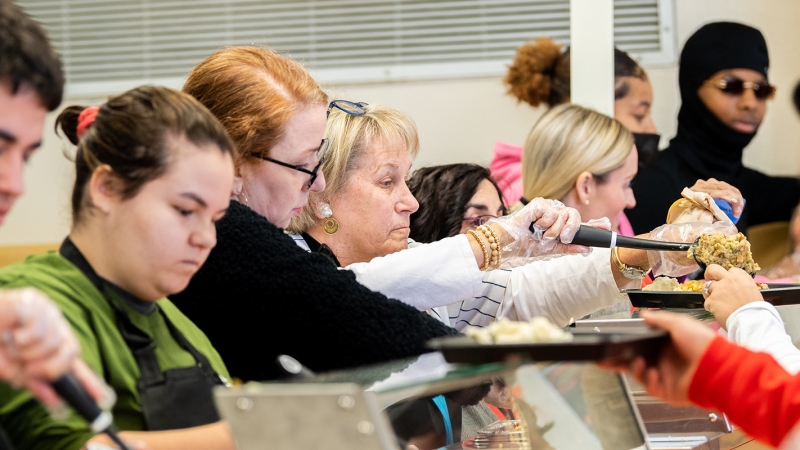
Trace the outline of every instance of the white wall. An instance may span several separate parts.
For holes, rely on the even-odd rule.
[[[491,78],[402,83],[358,86],[327,86],[332,95],[374,103],[383,103],[399,108],[413,117],[419,128],[422,147],[416,166],[458,162],[489,164],[493,143],[498,140],[520,144],[542,111],[517,102],[504,93],[501,77]],[[800,58],[796,51],[800,44],[800,0],[675,0],[677,33],[679,49],[692,32],[704,23],[721,20],[739,21],[757,27],[765,34],[771,57],[771,81],[779,87],[778,93],[756,138],[745,153],[745,164],[771,174],[794,175],[800,173],[800,121],[791,104],[792,89],[800,78]],[[42,149],[32,160],[27,171],[28,192],[17,204],[0,230],[0,245],[59,242],[69,230],[69,194],[71,187],[71,166],[61,153],[65,145],[52,131],[52,116]],[[680,101],[677,86],[677,67],[647,67],[653,85],[655,98],[653,114],[658,129],[668,138],[674,134]],[[100,99],[68,99],[65,104],[97,104]]]

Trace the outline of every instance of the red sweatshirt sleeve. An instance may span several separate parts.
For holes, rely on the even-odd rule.
[[[769,354],[753,352],[730,342],[719,336],[714,339],[705,352],[689,387],[689,400],[703,407],[717,409],[725,413],[731,421],[739,426],[750,435],[773,446],[778,446],[794,425],[800,421],[800,377],[790,375]]]

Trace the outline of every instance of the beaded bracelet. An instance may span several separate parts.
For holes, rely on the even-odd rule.
[[[489,268],[490,262],[490,255],[488,251],[486,246],[480,238],[478,233],[473,230],[468,230],[467,233],[473,236],[480,246],[484,257],[484,265],[478,269],[481,271],[485,271]]]
[[[482,225],[477,228],[478,231],[483,233],[486,237],[489,242],[491,250],[491,265],[497,268],[500,266],[501,256],[501,250],[500,243],[494,231],[490,226],[486,225]]]

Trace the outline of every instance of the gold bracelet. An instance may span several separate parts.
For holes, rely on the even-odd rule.
[[[486,237],[489,242],[491,250],[491,264],[496,268],[500,267],[501,253],[501,249],[499,241],[494,231],[490,226],[486,225],[482,225],[477,228],[477,230],[482,232]]]
[[[481,271],[486,271],[489,267],[490,261],[490,257],[487,249],[485,245],[480,238],[478,234],[473,230],[468,230],[467,233],[473,236],[477,242],[480,246],[484,257],[484,262],[483,266],[478,269]]]

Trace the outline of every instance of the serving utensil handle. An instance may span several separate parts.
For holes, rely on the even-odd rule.
[[[618,247],[649,250],[676,251],[686,251],[690,249],[693,244],[689,243],[664,242],[638,238],[620,236],[615,232],[608,230],[592,227],[588,225],[582,224],[572,240],[572,244],[600,248],[611,248]],[[530,230],[534,233],[534,225],[531,223]]]

